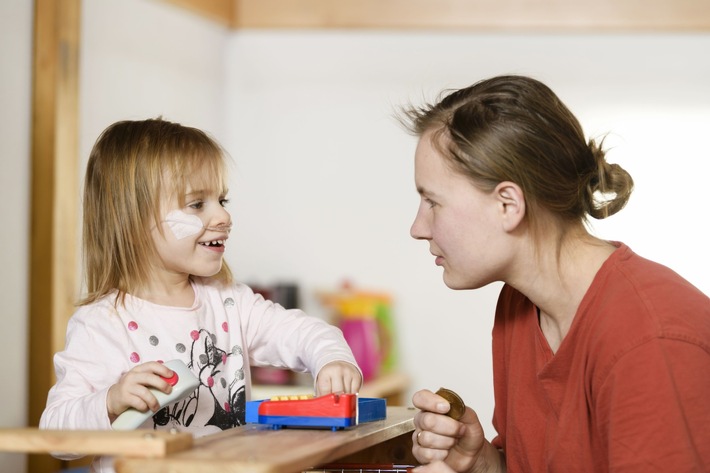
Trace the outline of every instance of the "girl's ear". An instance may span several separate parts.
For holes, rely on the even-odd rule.
[[[493,193],[500,206],[500,216],[502,220],[503,229],[507,232],[511,232],[519,226],[525,216],[526,206],[524,195],[519,185],[509,181],[503,181],[496,186]]]

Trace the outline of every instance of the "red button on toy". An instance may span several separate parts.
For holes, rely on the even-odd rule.
[[[173,371],[173,375],[169,378],[166,378],[161,376],[166,382],[172,386],[175,386],[177,383],[179,379],[177,372]]]

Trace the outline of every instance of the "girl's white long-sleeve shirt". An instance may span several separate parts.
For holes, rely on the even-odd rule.
[[[335,361],[345,361],[357,366],[355,359],[339,329],[296,309],[288,310],[262,297],[243,284],[226,285],[208,278],[194,278],[195,303],[189,308],[161,306],[127,295],[123,306],[115,303],[115,294],[79,308],[68,322],[65,349],[54,356],[57,383],[49,391],[47,405],[40,421],[40,429],[111,430],[106,401],[107,391],[126,372],[142,362],[181,359],[199,378],[200,386],[187,398],[164,408],[143,424],[141,428],[176,429],[200,436],[244,424],[246,399],[250,398],[250,366],[270,366],[317,374],[325,364]]]

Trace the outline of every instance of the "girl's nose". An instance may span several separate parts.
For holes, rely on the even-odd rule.
[[[223,231],[227,232],[231,231],[232,223],[231,216],[225,208],[220,205],[215,213],[212,217],[209,225],[207,229],[215,231]]]

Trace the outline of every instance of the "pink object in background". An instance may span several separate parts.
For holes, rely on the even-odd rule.
[[[362,371],[364,380],[368,381],[378,376],[381,365],[381,361],[379,342],[379,332],[378,323],[376,319],[369,317],[355,318],[357,317],[346,317],[340,322],[340,327],[347,342],[350,347],[359,366]]]

